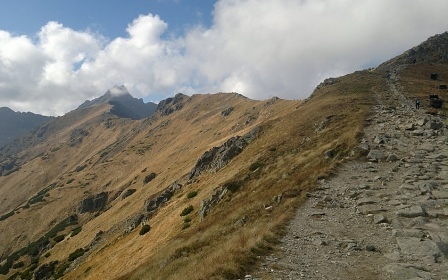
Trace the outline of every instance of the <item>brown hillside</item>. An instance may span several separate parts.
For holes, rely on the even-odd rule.
[[[274,249],[276,241],[298,205],[305,199],[308,191],[316,187],[317,179],[332,175],[341,161],[361,156],[363,151],[356,148],[363,136],[362,132],[375,100],[373,94],[391,90],[387,78],[392,68],[361,71],[321,83],[309,99],[301,102],[275,98],[257,102],[235,93],[200,94],[189,97],[181,94],[162,102],[153,117],[137,121],[119,118],[111,114],[109,105],[100,105],[75,111],[54,120],[21,141],[21,153],[10,155],[20,169],[0,178],[2,201],[0,205],[0,273],[0,280],[17,275],[26,280],[39,273],[67,279],[225,279],[240,277],[256,263],[258,256]],[[413,64],[400,64],[398,84],[407,95],[424,97],[440,82],[446,83],[448,71],[444,64],[417,63]],[[428,81],[428,73],[439,72],[439,81]],[[150,226],[150,231],[141,236],[142,222]],[[191,205],[193,211],[180,216]],[[211,160],[214,151],[219,151]]]

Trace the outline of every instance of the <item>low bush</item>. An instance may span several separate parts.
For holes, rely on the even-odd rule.
[[[198,192],[197,194],[197,191],[192,191],[191,193],[190,191],[187,195],[187,198],[190,199],[196,196],[197,196]]]
[[[190,205],[184,209],[183,210],[180,215],[181,216],[185,216],[192,212],[194,209],[192,205]]]
[[[80,257],[85,253],[85,250],[83,248],[79,248],[77,249],[69,255],[68,260],[69,262],[70,260],[70,262],[75,260]]]
[[[54,236],[53,240],[58,243],[64,240],[65,239],[65,235],[59,235],[55,237]]]
[[[265,165],[262,163],[257,161],[257,162],[252,163],[249,168],[249,170],[253,172],[254,171],[258,169],[259,168],[263,167]]]
[[[143,235],[150,231],[150,226],[146,224],[144,225],[143,225],[139,233],[141,235]]]
[[[74,229],[72,231],[70,236],[73,237],[80,233],[82,231],[82,227],[80,226],[78,227],[77,227]]]

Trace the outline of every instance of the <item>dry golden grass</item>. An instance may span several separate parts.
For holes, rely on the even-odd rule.
[[[77,120],[72,126],[46,142],[42,149],[50,155],[50,160],[33,159],[11,177],[1,177],[0,182],[13,189],[13,185],[32,181],[37,183],[20,197],[15,199],[15,203],[22,202],[51,182],[58,182],[58,187],[51,191],[47,203],[36,205],[2,222],[12,232],[2,233],[1,243],[13,240],[21,230],[26,237],[11,244],[12,250],[44,234],[53,220],[57,221],[74,211],[78,203],[85,195],[108,191],[112,195],[127,188],[136,188],[137,192],[125,200],[118,199],[110,202],[110,208],[96,217],[91,214],[79,215],[84,228],[77,236],[61,242],[50,250],[51,255],[41,262],[62,261],[75,249],[87,246],[99,230],[105,231],[102,243],[88,254],[64,279],[226,279],[241,276],[255,265],[259,256],[275,249],[276,242],[298,206],[305,198],[307,192],[315,187],[318,179],[332,174],[340,161],[345,160],[362,135],[365,120],[373,103],[374,94],[387,89],[379,73],[363,71],[342,77],[339,83],[321,88],[305,101],[272,100],[255,101],[233,94],[195,95],[186,102],[183,109],[168,116],[135,122],[112,119],[103,112]],[[244,134],[257,126],[261,127],[261,134],[226,167],[213,174],[204,173],[193,184],[185,184],[185,177],[202,154],[214,146],[218,146],[232,136]],[[142,213],[145,199],[164,189],[176,180],[185,185],[175,196],[150,219],[151,230],[144,237],[138,234],[138,229],[123,237],[122,222],[135,213]],[[198,212],[201,201],[210,197],[216,188],[229,181],[240,181],[244,182],[238,191],[229,194],[213,208],[203,221],[199,221]],[[69,147],[66,143],[71,131],[82,124],[90,133],[77,147]],[[191,203],[194,207],[189,228],[183,229],[183,218],[178,214]],[[146,186],[142,182],[145,175],[154,171],[158,176]],[[338,154],[333,158],[325,160],[323,153],[332,148]],[[233,113],[223,119],[220,113],[231,105],[234,109]],[[263,166],[254,172],[249,168],[256,161]],[[88,164],[82,172],[72,172],[80,164]],[[44,168],[46,176],[31,173],[39,168]],[[191,199],[185,198],[190,191],[197,191],[198,195]],[[18,219],[26,219],[27,226],[17,224]],[[53,146],[61,146],[57,152],[48,153]],[[282,195],[280,203],[274,202],[273,198]],[[76,180],[71,184],[65,184],[70,177]],[[106,121],[114,125],[105,130]],[[108,156],[100,157],[105,150]]]

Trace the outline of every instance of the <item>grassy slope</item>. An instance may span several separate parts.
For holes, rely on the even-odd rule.
[[[340,78],[340,82],[320,89],[304,102],[283,100],[253,101],[235,94],[194,95],[188,100],[183,109],[167,116],[134,122],[111,119],[102,112],[88,120],[83,120],[89,133],[80,144],[72,147],[67,142],[75,125],[56,137],[45,142],[39,149],[49,155],[47,159],[38,158],[31,160],[13,176],[0,178],[12,190],[14,185],[32,182],[39,182],[17,201],[22,201],[52,182],[58,182],[58,187],[50,191],[46,202],[37,204],[2,222],[2,227],[11,229],[9,233],[2,233],[2,242],[14,239],[21,230],[23,236],[10,245],[16,248],[42,235],[53,224],[73,212],[81,199],[86,195],[107,191],[112,195],[133,187],[138,191],[126,200],[117,199],[111,202],[111,207],[100,215],[87,214],[79,215],[84,229],[76,236],[65,240],[52,247],[49,258],[41,258],[40,264],[56,260],[63,261],[76,249],[87,246],[99,230],[105,231],[102,243],[77,265],[77,269],[67,274],[65,279],[110,279],[116,277],[154,279],[186,279],[227,278],[240,275],[249,269],[259,255],[272,247],[286,222],[291,218],[298,204],[305,198],[306,192],[314,187],[318,177],[330,175],[335,167],[357,143],[372,102],[372,94],[385,88],[377,73],[362,71]],[[218,146],[232,136],[243,134],[259,125],[263,129],[258,138],[227,166],[214,174],[204,173],[194,184],[186,184],[182,180],[202,154],[213,146]],[[150,220],[151,231],[142,237],[138,233],[138,229],[123,237],[122,222],[135,213],[143,211],[144,200],[163,189],[179,179],[185,187]],[[214,190],[225,182],[245,179],[238,192],[228,194],[203,221],[199,221],[198,212],[201,201],[211,196]],[[183,222],[180,212],[190,204],[194,206],[190,228],[182,230]],[[323,152],[334,147],[339,155],[332,159],[324,159]],[[143,185],[143,178],[150,172],[157,172],[157,177],[147,185]],[[231,115],[223,119],[220,113],[229,106],[235,107]],[[263,167],[254,172],[250,171],[250,165],[258,161]],[[186,195],[193,190],[198,192],[198,196],[187,200]],[[283,195],[280,204],[273,203],[273,197]],[[76,167],[86,164],[86,168],[79,172],[72,172]],[[35,174],[40,167],[46,169],[40,174]],[[265,210],[265,206],[272,206],[272,210]],[[76,179],[70,184],[65,183],[70,179]],[[112,124],[105,130],[106,123]],[[59,150],[50,152],[56,146]]]
[[[302,104],[289,108],[285,115],[273,121],[263,124],[263,134],[227,167],[216,174],[202,176],[201,181],[190,188],[210,193],[210,184],[214,187],[225,181],[248,178],[239,191],[228,195],[201,223],[195,216],[192,226],[186,230],[180,231],[181,219],[178,214],[182,208],[191,203],[197,208],[203,196],[189,202],[182,196],[175,202],[180,206],[170,205],[178,211],[161,213],[161,222],[174,221],[168,226],[173,232],[163,245],[158,245],[158,232],[140,239],[141,250],[148,248],[148,259],[139,269],[122,277],[136,279],[227,279],[243,275],[255,262],[257,255],[262,254],[271,249],[286,223],[293,215],[297,206],[305,197],[307,191],[314,188],[318,177],[329,175],[336,166],[357,143],[364,125],[364,120],[372,103],[373,90],[383,90],[384,86],[376,74],[368,72],[359,72],[342,78],[340,83],[322,88],[311,98]],[[324,159],[323,153],[330,148],[336,148],[341,153],[336,158],[329,160]],[[249,165],[255,161],[262,162],[264,167],[255,172],[249,171]],[[331,115],[330,120],[322,130],[316,133],[314,128]],[[282,193],[282,199],[279,204],[273,203],[273,198]],[[238,221],[242,219],[246,220],[243,226]],[[273,206],[271,210],[265,210],[265,206]]]

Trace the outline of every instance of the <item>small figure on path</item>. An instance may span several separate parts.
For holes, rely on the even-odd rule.
[[[420,100],[417,98],[415,102],[416,109],[419,109],[420,104]]]

